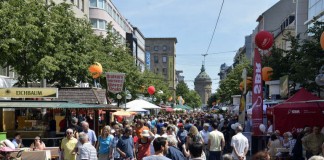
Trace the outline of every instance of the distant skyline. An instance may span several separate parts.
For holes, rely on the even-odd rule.
[[[111,0],[120,12],[131,24],[139,29],[146,38],[165,37],[176,37],[178,41],[176,45],[176,70],[182,70],[185,77],[185,81],[190,89],[194,89],[194,79],[200,72],[202,64],[203,58],[202,54],[205,54],[218,16],[222,0],[204,0],[200,1],[194,0],[143,0],[133,1],[119,0]],[[237,50],[244,45],[245,36],[251,34],[257,25],[256,18],[280,0],[246,0],[242,1],[232,0],[225,0],[223,8],[210,49],[206,58],[205,67],[206,71],[212,80],[212,93],[215,93],[218,86],[220,65],[224,63],[231,66],[233,63],[233,59]]]

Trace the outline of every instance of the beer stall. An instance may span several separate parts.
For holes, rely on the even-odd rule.
[[[0,132],[2,132],[2,139],[6,138],[11,139],[14,137],[15,133],[20,133],[23,139],[32,139],[36,136],[41,136],[45,140],[54,138],[49,138],[48,131],[48,126],[49,118],[51,115],[56,122],[56,131],[57,139],[61,139],[64,135],[64,130],[62,130],[62,124],[65,124],[65,130],[70,124],[72,116],[73,117],[83,116],[83,118],[88,117],[92,118],[92,128],[97,134],[101,127],[109,122],[111,113],[120,109],[107,104],[107,102],[104,89],[92,88],[63,88],[59,89],[55,88],[0,88],[0,97],[10,97],[12,100],[0,100]],[[99,116],[101,121],[99,122]]]

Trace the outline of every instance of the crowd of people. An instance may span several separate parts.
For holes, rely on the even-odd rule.
[[[232,124],[238,124],[238,118],[229,114],[216,114],[201,112],[192,112],[185,114],[177,114],[171,113],[155,115],[156,116],[148,115],[135,117],[131,122],[126,120],[119,122],[116,120],[109,125],[103,127],[98,135],[89,127],[89,123],[86,121],[79,122],[78,118],[72,118],[68,129],[65,131],[66,135],[62,140],[60,144],[61,158],[65,160],[82,160],[86,159],[93,160],[99,159],[100,160],[131,160],[135,159],[140,160],[222,160],[245,160],[249,154],[251,142],[242,133],[244,128],[240,125],[235,125],[234,129]],[[306,126],[303,132],[287,132],[281,135],[279,130],[272,131],[272,127],[270,122],[267,132],[269,139],[267,139],[267,148],[259,148],[260,151],[250,157],[254,160],[263,160],[285,158],[300,160],[314,156],[323,156],[324,152],[324,136],[320,131],[319,126],[310,127]],[[34,150],[42,150],[45,146],[40,137],[35,137],[35,140],[30,147]],[[22,146],[20,134],[18,134],[12,142],[17,148]],[[288,152],[278,150],[286,147]]]

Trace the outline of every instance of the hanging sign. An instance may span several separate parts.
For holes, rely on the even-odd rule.
[[[4,97],[19,98],[39,98],[43,97],[50,98],[58,98],[58,89],[56,88],[0,88],[0,97]]]
[[[115,94],[118,93],[122,92],[123,90],[123,86],[125,79],[125,73],[118,73],[108,72],[106,73],[107,87],[108,91]]]

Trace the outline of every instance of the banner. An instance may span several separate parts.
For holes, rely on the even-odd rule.
[[[169,87],[172,87],[173,89],[174,85],[174,63],[173,65],[174,61],[173,56],[169,56],[168,59],[169,60],[168,67],[168,73]]]
[[[40,98],[44,97],[49,98],[58,98],[58,89],[56,88],[1,88],[0,91],[0,97],[4,97],[19,98]]]
[[[106,74],[107,86],[107,90],[112,93],[117,94],[115,93],[119,93],[123,91],[123,86],[125,79],[125,73],[117,73],[107,72]]]
[[[262,76],[262,72],[261,74],[262,69],[261,60],[261,56],[257,48],[254,49],[254,54],[253,71],[253,75],[252,102],[252,128],[253,134],[254,136],[258,135],[262,135],[262,133],[259,128],[260,124],[262,124],[263,120],[263,93]]]
[[[239,118],[238,120],[242,127],[244,128],[245,124],[245,119],[246,113],[245,115],[246,108],[245,110],[246,106],[246,94],[243,93],[241,96],[240,100],[239,109]]]
[[[289,90],[289,86],[288,75],[280,77],[280,98],[288,98]]]
[[[145,57],[146,69],[149,70],[150,70],[150,52],[146,52]]]

